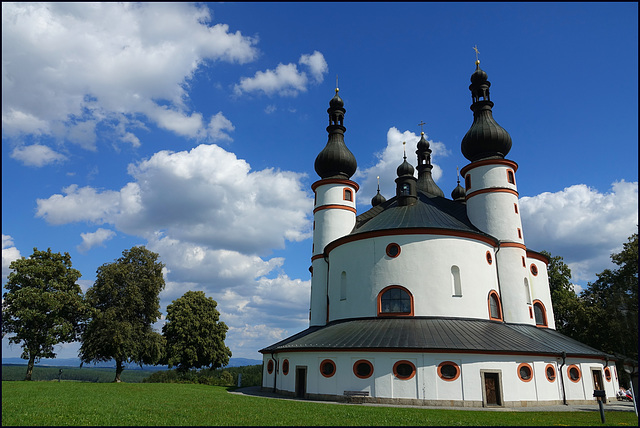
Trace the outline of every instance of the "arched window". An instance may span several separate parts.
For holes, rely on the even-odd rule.
[[[528,279],[526,278],[524,278],[524,287],[525,297],[526,303],[530,305],[532,303],[531,300],[530,288],[529,286]]]
[[[393,372],[396,377],[403,380],[408,380],[414,377],[416,372],[416,368],[414,364],[409,361],[403,360],[404,361],[399,361],[394,364],[393,368]]]
[[[547,364],[546,368],[545,366],[545,370],[546,378],[547,378],[549,382],[554,382],[556,378],[556,372],[555,367],[551,364]]]
[[[541,301],[535,299],[533,306],[534,313],[535,317],[535,321],[537,326],[541,326],[548,327],[546,312],[544,305]]]
[[[380,292],[378,296],[378,316],[413,316],[414,312],[413,297],[411,293],[403,287],[397,286],[396,285],[387,287]]]
[[[509,183],[515,185],[515,179],[514,172],[511,170],[507,170],[507,178]]]
[[[460,275],[460,271],[459,267],[455,265],[451,267],[452,293],[454,297],[460,297],[462,296],[462,292]]]
[[[491,290],[488,297],[489,317],[491,320],[495,320],[502,321],[502,315],[500,302],[498,294],[495,290]]]
[[[336,367],[335,363],[331,360],[330,359],[326,359],[321,362],[320,367],[320,371],[323,376],[328,378],[333,376],[334,375],[336,371]]]
[[[287,375],[289,371],[289,363],[288,359],[285,359],[282,364],[282,369],[283,375]]]
[[[272,374],[274,369],[274,364],[273,360],[269,360],[267,364],[267,368],[268,374]]]
[[[449,361],[444,362],[440,363],[437,369],[438,376],[442,379],[446,381],[453,381],[457,379],[460,375],[460,367],[456,363]]]
[[[471,187],[471,179],[470,174],[467,174],[465,177],[465,190],[469,190]]]
[[[372,375],[374,370],[373,366],[369,361],[365,360],[358,360],[353,366],[353,371],[356,377],[364,379],[368,378]]]
[[[353,201],[353,193],[351,189],[349,189],[345,188],[344,190],[343,188],[343,199],[346,201]]]
[[[340,300],[346,300],[347,288],[347,275],[345,271],[344,270],[341,274],[340,291]]]
[[[524,382],[528,382],[532,380],[533,376],[533,371],[531,365],[526,363],[523,363],[518,366],[518,377]]]

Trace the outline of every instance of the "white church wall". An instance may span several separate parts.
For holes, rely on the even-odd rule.
[[[529,282],[531,287],[531,292],[533,300],[539,300],[543,304],[546,311],[547,323],[548,327],[555,330],[555,318],[551,299],[547,267],[545,263],[535,258],[527,258],[527,265]],[[537,275],[534,275],[531,270],[531,265],[535,266]]]
[[[377,316],[377,301],[379,292],[388,286],[397,285],[406,288],[414,297],[414,316],[455,316],[485,319],[489,317],[487,302],[489,291],[498,289],[495,264],[488,264],[486,254],[488,250],[493,255],[493,247],[486,243],[467,238],[430,235],[396,235],[376,237],[344,243],[330,251],[329,277],[330,319]],[[458,266],[462,296],[454,296],[452,289],[452,266]],[[395,259],[386,255],[386,248],[391,242],[400,245],[400,253]],[[343,271],[346,277],[346,299],[341,298],[341,285],[344,281]]]
[[[315,225],[313,235],[313,255],[322,254],[326,245],[335,240],[350,233],[355,223],[355,213],[341,208],[330,208],[317,211],[314,215],[314,219]]]
[[[312,261],[312,269],[313,271],[311,280],[310,307],[310,326],[325,325],[326,321],[327,282],[328,268],[327,264],[323,257]]]
[[[315,188],[316,197],[315,198],[315,206],[317,207],[325,205],[339,204],[355,208],[355,195],[356,191],[354,186],[341,183],[329,183],[327,184],[323,184]],[[344,190],[349,189],[353,192],[352,195],[351,201],[344,199]]]
[[[515,212],[514,204],[518,204],[518,197],[512,193],[495,191],[470,196],[467,201],[467,212],[470,222],[479,229],[503,241],[524,243],[524,235],[520,215]]]
[[[527,268],[522,265],[522,257],[525,256],[525,250],[517,247],[501,247],[497,252],[496,257],[500,281],[500,290],[503,307],[503,313],[505,322],[523,323],[535,325],[535,321],[532,317],[530,310],[532,301],[530,292],[531,288],[528,279]]]

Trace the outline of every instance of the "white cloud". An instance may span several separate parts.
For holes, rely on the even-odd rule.
[[[96,232],[90,233],[81,233],[82,240],[82,244],[77,247],[78,251],[83,253],[88,251],[92,248],[98,246],[104,246],[104,242],[113,238],[116,234],[114,231],[102,228],[98,228]]]
[[[10,156],[15,159],[20,161],[25,165],[30,166],[41,167],[50,164],[64,161],[68,158],[46,146],[37,144],[32,144],[34,145],[16,147],[12,152]]]
[[[136,165],[130,165],[129,172],[136,179],[118,191],[110,190],[101,191],[91,187],[69,186],[60,194],[37,200],[37,215],[52,224],[86,221],[98,224],[107,223],[126,233],[151,239],[157,231],[163,231],[165,237],[217,249],[225,249],[250,254],[265,254],[276,248],[283,248],[286,240],[297,241],[308,238],[311,234],[309,216],[313,202],[301,184],[302,174],[270,169],[251,171],[249,164],[216,145],[201,145],[189,151],[177,152],[162,151]]]
[[[318,51],[314,51],[314,53],[310,55],[302,55],[298,63],[308,66],[310,70],[311,74],[314,78],[316,82],[320,83],[324,80],[324,76],[328,71],[328,66],[326,61],[323,55]]]
[[[242,64],[254,60],[257,55],[256,39],[244,36],[239,32],[231,32],[226,24],[212,24],[209,9],[204,5],[169,3],[2,3],[2,126],[4,135],[15,136],[22,134],[48,135],[67,140],[89,150],[96,150],[95,126],[100,122],[114,127],[123,142],[138,146],[139,141],[130,125],[137,129],[135,116],[144,115],[161,127],[186,137],[215,139],[221,130],[230,129],[226,122],[220,128],[220,118],[215,116],[207,124],[200,113],[188,110],[186,86],[196,70],[208,61],[223,61]]]
[[[583,184],[574,185],[555,193],[546,192],[533,197],[522,197],[520,202],[524,236],[528,247],[538,251],[545,250],[556,256],[561,256],[571,269],[574,280],[595,280],[594,274],[612,266],[610,255],[621,250],[628,237],[637,231],[638,217],[638,182],[619,181],[612,184],[611,190],[604,194]]]
[[[365,207],[370,206],[371,199],[377,192],[377,177],[380,176],[380,192],[387,200],[396,195],[395,180],[397,176],[397,168],[403,161],[404,152],[402,143],[406,142],[406,148],[407,161],[416,168],[417,164],[416,149],[420,136],[408,131],[400,132],[396,127],[391,127],[387,134],[387,145],[382,151],[375,154],[376,164],[367,168],[359,168],[353,178],[361,185],[357,195],[359,204]],[[432,151],[431,158],[433,167],[432,174],[434,181],[438,181],[442,175],[442,170],[435,162],[438,157],[443,157],[449,154],[444,143],[431,141],[425,133],[425,137],[429,143]],[[417,177],[417,168],[414,175]]]
[[[13,240],[11,236],[2,234],[2,282],[4,283],[11,271],[9,267],[12,261],[22,258],[20,252],[14,245]]]
[[[285,64],[279,63],[275,70],[257,71],[254,77],[245,77],[240,80],[240,83],[235,85],[234,89],[235,95],[240,95],[244,93],[261,91],[268,95],[272,95],[276,93],[282,96],[296,96],[301,92],[306,92],[309,79],[306,72],[298,70],[297,65],[293,63]],[[302,55],[298,63],[307,67],[314,79],[315,83],[319,83],[323,81],[323,76],[328,70],[327,64],[322,54],[316,50],[312,55]]]

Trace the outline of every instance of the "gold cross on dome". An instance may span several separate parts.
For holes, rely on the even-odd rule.
[[[417,125],[421,127],[421,131],[423,134],[423,126],[427,123],[425,123],[422,121]]]
[[[476,54],[476,61],[478,61],[478,57],[479,53],[477,46],[477,45],[473,47],[474,50]]]

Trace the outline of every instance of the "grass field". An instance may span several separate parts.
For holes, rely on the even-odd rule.
[[[87,366],[81,368],[77,367],[61,366],[36,366],[33,369],[32,380],[37,381],[44,381],[57,380],[59,375],[59,370],[62,369],[61,380],[66,381],[101,382],[112,382],[115,377],[115,368],[103,368]],[[26,365],[6,365],[2,364],[2,381],[11,381],[24,380],[27,367]],[[131,369],[125,369],[121,377],[123,381],[128,383],[141,382],[156,371],[151,370]]]
[[[272,399],[228,394],[227,388],[192,384],[149,384],[61,382],[2,382],[2,425],[59,426],[63,425],[178,426],[208,425],[213,426],[412,426],[422,425],[434,426],[467,426],[494,425],[503,426],[602,425],[598,412],[501,412],[360,406]],[[612,426],[638,426],[638,420],[633,412],[606,412],[606,424]]]

